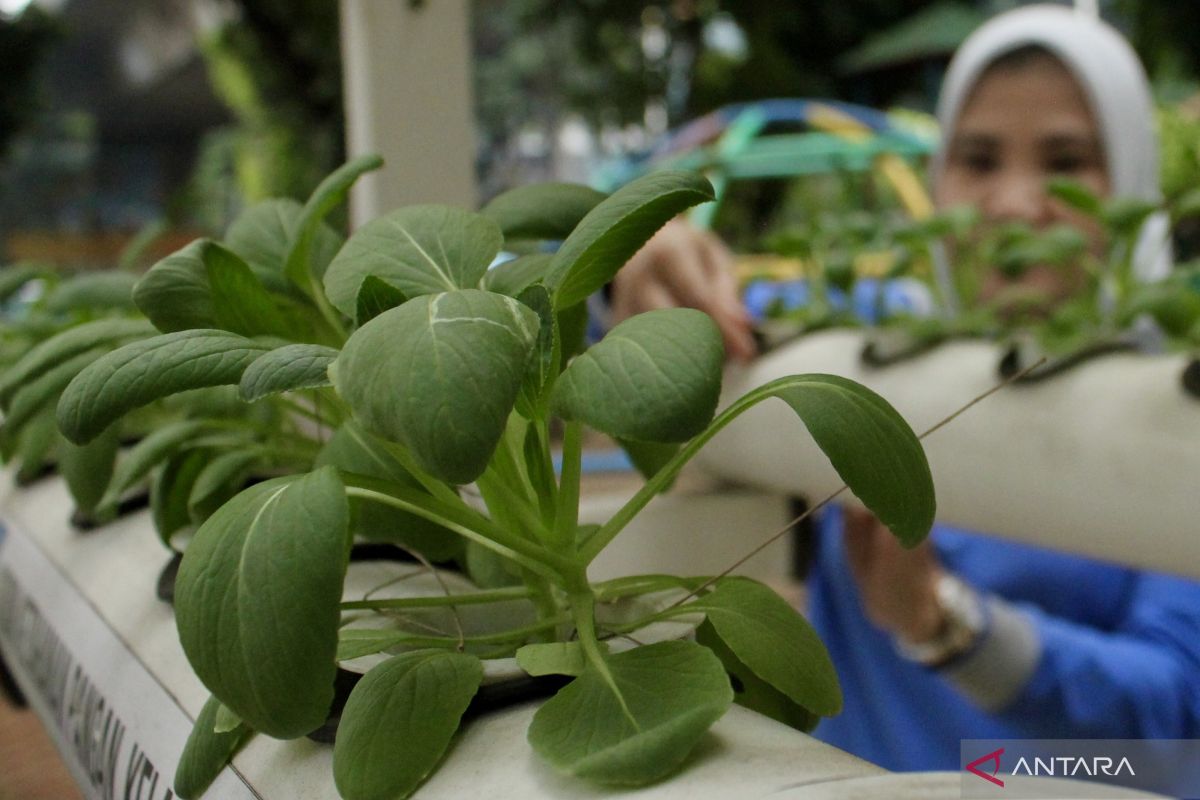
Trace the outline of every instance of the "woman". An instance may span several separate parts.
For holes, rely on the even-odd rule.
[[[844,712],[821,723],[814,735],[892,770],[959,769],[960,740],[1035,738],[1194,738],[1200,736],[1200,586],[938,526],[923,545],[908,551],[867,511],[832,511],[822,521],[810,591],[810,617],[829,648],[844,687]],[[1152,107],[1144,73],[1127,43],[1106,24],[1059,6],[1034,6],[1001,15],[981,28],[963,46],[950,66],[938,108],[946,144],[933,165],[935,199],[942,205],[974,203],[988,222],[1023,221],[1037,227],[1071,221],[1101,240],[1089,222],[1046,193],[1047,179],[1064,174],[1103,194],[1159,199]],[[671,304],[690,304],[712,312],[734,356],[748,356],[746,319],[729,306],[727,287],[705,279],[723,269],[708,235],[688,237],[675,222],[622,272],[624,283],[613,286],[616,315]],[[1016,279],[990,274],[983,284],[984,299],[995,296],[1014,279],[1052,299],[1069,297],[1082,280],[1058,269],[1035,267]],[[1162,220],[1151,220],[1138,247],[1138,273],[1147,280],[1163,276],[1168,264]]]

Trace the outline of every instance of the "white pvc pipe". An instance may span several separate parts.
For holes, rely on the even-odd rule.
[[[1200,578],[1200,490],[1200,400],[1185,395],[1179,385],[1185,357],[1120,354],[1101,357],[1035,384],[1006,387],[924,441],[937,493],[940,521],[1032,544],[1154,570]],[[794,373],[821,372],[838,374],[868,385],[890,401],[919,433],[997,383],[998,346],[981,342],[949,343],[913,360],[878,369],[860,363],[863,340],[859,332],[839,331],[809,336],[726,375],[723,404],[770,380]],[[739,418],[703,450],[699,461],[718,476],[818,500],[841,483],[787,405],[767,401]]]

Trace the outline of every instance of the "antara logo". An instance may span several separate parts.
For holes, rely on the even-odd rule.
[[[1081,757],[1070,757],[1034,758],[1032,769],[1026,757],[1018,760],[1012,774],[1018,774],[1066,777],[1080,775],[1092,777],[1103,775],[1114,776],[1122,774],[1122,770],[1131,777],[1136,774],[1127,758],[1122,757],[1114,768],[1114,759],[1110,757],[1093,757],[1089,759]]]
[[[1001,787],[1004,787],[1004,781],[994,776],[1000,771],[1000,757],[1005,752],[1004,748],[1001,748],[977,759],[966,765],[965,769],[969,772],[975,775]],[[994,767],[990,774],[980,771],[978,767],[989,762],[994,762]]]
[[[1015,775],[1062,777],[1079,776],[1095,777],[1099,776],[1136,775],[1128,759],[1124,757],[1114,763],[1114,759],[1110,757],[1095,757],[1089,758],[1065,756],[1044,758],[1035,757],[1031,760],[1025,757],[1019,758],[1011,773]],[[1005,782],[996,776],[1001,770],[1000,758],[1006,752],[1003,747],[976,759],[965,766],[965,770],[972,774],[1001,787],[1005,787]],[[992,764],[990,771],[982,771],[981,766]]]

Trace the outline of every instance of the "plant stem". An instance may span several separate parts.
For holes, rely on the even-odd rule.
[[[510,534],[464,505],[461,509],[443,504],[421,492],[352,474],[343,474],[347,495],[386,504],[417,515],[436,523],[507,558],[553,581],[560,580],[560,570],[572,567],[571,563],[535,543]]]
[[[444,482],[430,475],[416,463],[408,449],[402,445],[385,440],[381,440],[389,452],[421,485],[427,492],[444,503],[451,505],[460,505],[464,508],[468,508],[456,491]]]
[[[485,644],[506,643],[523,640],[570,620],[569,616],[565,612],[558,617],[547,620],[540,620],[533,624],[496,633],[465,637],[464,641],[468,644]],[[457,645],[460,639],[456,636],[449,637],[410,635],[402,631],[396,631],[390,642],[383,645],[381,649],[398,644],[435,647],[443,646],[448,644]]]
[[[595,624],[595,598],[584,571],[580,570],[569,582],[571,611],[576,625],[577,634],[586,658],[615,696],[624,713],[636,730],[640,730],[640,726],[628,707],[623,694],[617,685],[605,658],[605,654],[597,636]]]

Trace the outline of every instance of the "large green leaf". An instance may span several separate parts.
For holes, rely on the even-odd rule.
[[[612,679],[611,685],[593,665],[536,712],[527,735],[534,749],[559,771],[604,783],[641,785],[658,779],[677,769],[711,725],[725,713],[734,697],[725,669],[711,651],[694,643],[679,641],[648,645],[608,657],[606,662]]]
[[[201,796],[226,765],[243,742],[253,735],[252,731],[242,724],[227,732],[219,733],[215,731],[218,711],[222,706],[218,699],[211,696],[202,709],[186,742],[174,777],[173,788],[175,795],[184,800],[192,800]]]
[[[295,200],[279,198],[262,201],[248,208],[239,215],[226,232],[224,244],[240,256],[253,267],[282,275],[290,241],[304,207]]]
[[[752,580],[743,578],[728,578],[720,581],[715,590],[689,603],[687,608],[702,610],[720,638],[740,660],[759,677],[804,708],[824,716],[836,715],[841,709],[842,697],[835,669],[824,645],[809,623],[771,588]]]
[[[375,318],[352,335],[334,365],[335,385],[358,419],[372,432],[406,446],[422,467],[442,480],[458,484],[471,482],[484,471],[505,427],[522,383],[539,328],[535,313],[508,297],[477,290],[465,290],[418,297]]]
[[[516,653],[516,660],[521,669],[532,676],[559,675],[580,676],[587,670],[587,662],[580,641],[565,642],[535,643],[520,647]]]
[[[696,641],[714,652],[730,675],[736,703],[801,731],[811,732],[822,718],[794,702],[786,695],[761,678],[735,655],[715,631],[711,623],[706,620],[696,630]]]
[[[241,398],[250,403],[273,394],[289,391],[317,388],[330,385],[330,380],[327,373],[329,365],[336,359],[339,351],[324,346],[305,344],[294,344],[272,350],[262,355],[248,366],[242,376],[239,387]]]
[[[118,426],[111,426],[105,433],[83,446],[78,446],[64,440],[60,443],[58,453],[58,467],[69,488],[78,509],[88,514],[94,512],[100,504],[111,479],[119,445]]]
[[[606,198],[605,194],[584,185],[567,183],[542,183],[514,188],[497,196],[482,209],[483,214],[493,219],[500,227],[506,239],[535,239],[558,240],[565,239],[579,223],[595,206]]]
[[[462,716],[482,681],[482,668],[477,657],[439,650],[421,650],[393,657],[368,672],[352,691],[341,717],[333,754],[335,785],[344,800],[395,800],[409,796],[438,764],[460,722]]]
[[[50,369],[82,352],[128,339],[144,337],[155,333],[154,327],[145,320],[117,318],[97,320],[72,327],[38,344],[27,353],[10,369],[6,371],[0,383],[0,402],[5,405],[15,392]]]
[[[560,310],[579,303],[608,283],[618,271],[662,225],[689,207],[713,199],[714,193],[708,181],[696,173],[677,171],[661,171],[639,178],[616,191],[586,215],[556,253],[552,269],[552,285],[555,290],[555,307]]]
[[[552,409],[566,419],[579,420],[604,433],[625,439],[656,442],[681,442],[701,432],[712,419],[719,397],[724,351],[720,332],[709,316],[694,309],[677,308],[652,311],[632,317],[613,328],[604,339],[573,360],[555,385]]]
[[[331,264],[325,275],[325,288],[331,303],[348,316],[354,317],[359,293],[366,276],[374,276],[388,283],[409,298],[436,293],[477,287],[500,248],[503,238],[498,226],[486,217],[452,207],[433,205],[421,205],[398,209],[365,225],[352,236]]]
[[[215,311],[203,255],[208,240],[198,239],[159,261],[138,281],[133,290],[133,298],[136,305],[158,330],[167,332],[216,327]]]
[[[204,420],[182,420],[156,429],[140,441],[120,458],[102,504],[115,504],[121,496],[149,474],[152,469],[179,450],[186,442],[211,429],[211,423]]]
[[[79,444],[87,442],[115,420],[131,410],[168,395],[192,389],[238,383],[245,368],[267,349],[266,345],[220,330],[190,330],[166,334],[129,344],[100,358],[77,375],[63,393],[56,411],[59,425],[65,437]]]
[[[363,174],[379,169],[384,163],[380,156],[372,154],[358,157],[344,164],[329,175],[316,187],[304,206],[293,233],[285,263],[285,275],[299,286],[308,287],[310,279],[320,277],[319,266],[313,258],[314,243],[324,219],[333,209],[342,204],[353,185]],[[353,317],[353,308],[346,314]]]
[[[252,486],[224,505],[198,530],[187,549],[177,577],[175,603],[181,644],[198,677],[226,706],[255,729],[279,738],[296,738],[322,725],[332,701],[340,601],[348,556],[348,510],[343,487],[334,468],[327,467],[306,475],[276,479]]]
[[[235,253],[214,242],[206,242],[200,250],[205,267],[214,311],[215,327],[246,336],[266,335],[287,338],[298,338],[302,335],[279,310],[275,300],[252,271],[248,264]]]

